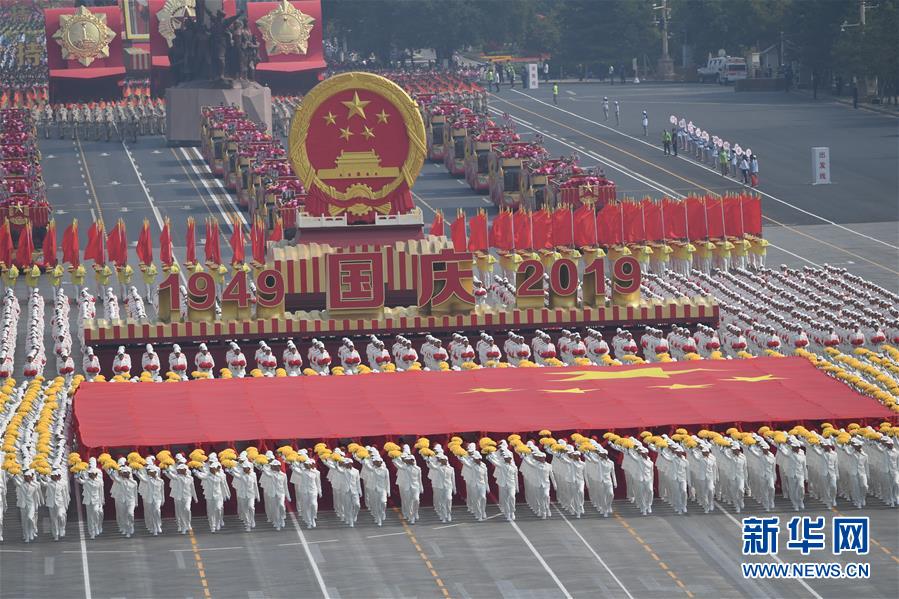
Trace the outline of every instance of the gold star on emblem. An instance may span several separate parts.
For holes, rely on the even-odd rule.
[[[336,123],[335,119],[335,115],[329,111],[324,117],[323,117],[326,122],[326,124],[331,125],[335,125]]]
[[[364,111],[364,107],[371,102],[369,101],[361,101],[357,92],[354,92],[353,100],[349,101],[341,101],[348,109],[348,113],[347,120],[357,115],[362,117],[364,121],[366,117]]]
[[[257,25],[266,44],[266,53],[270,56],[281,54],[297,54],[306,55],[308,48],[308,42],[316,19],[296,9],[288,0],[281,0],[278,7],[266,15],[257,20]]]
[[[475,393],[496,393],[511,392],[516,390],[509,388],[474,388],[462,393],[468,394]]]
[[[703,384],[693,385],[674,383],[676,384],[661,386],[654,386],[651,388],[668,389],[674,390],[691,389],[701,389],[706,388],[712,386],[709,384]]]
[[[583,394],[589,391],[595,391],[598,389],[583,389],[576,387],[575,388],[565,389],[543,389],[542,391],[547,393],[568,394]]]
[[[381,112],[380,112],[376,115],[378,119],[378,123],[388,123],[388,120],[389,116],[382,108]]]
[[[370,139],[374,137],[375,137],[375,135],[371,128],[367,127],[369,126],[364,126],[362,134],[363,134],[366,139]]]
[[[72,14],[60,16],[59,23],[60,27],[52,36],[61,47],[63,59],[74,59],[84,66],[90,66],[95,59],[109,57],[109,46],[116,35],[107,25],[107,17],[104,13],[93,14],[86,7],[81,6]]]
[[[349,139],[353,134],[351,130],[350,130],[348,126],[347,128],[340,128],[341,132],[340,137],[341,137],[345,140],[348,141]]]
[[[731,378],[727,379],[723,379],[724,381],[741,382],[747,382],[752,383],[769,381],[780,380],[785,380],[781,377],[776,377],[772,374],[768,374],[755,377],[744,377],[738,376]]]
[[[700,368],[671,371],[664,370],[660,367],[650,367],[628,370],[621,370],[603,369],[578,371],[574,371],[569,374],[565,374],[566,378],[557,380],[560,382],[577,382],[595,380],[630,379],[637,378],[661,378],[665,379],[669,378],[673,375],[704,371],[709,369]],[[549,374],[561,374],[557,372]]]

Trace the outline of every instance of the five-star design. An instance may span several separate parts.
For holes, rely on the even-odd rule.
[[[323,117],[327,125],[335,125],[336,123],[335,119],[335,115],[329,111],[329,112]]]
[[[346,128],[340,128],[341,132],[340,137],[341,137],[348,142],[349,138],[353,135],[353,132],[348,127]]]
[[[546,389],[540,390],[547,393],[570,394],[582,394],[586,393],[590,391],[596,391],[599,389],[582,389],[578,387],[573,388],[565,389]]]
[[[659,367],[650,367],[646,368],[618,371],[609,369],[605,370],[575,371],[563,374],[566,378],[557,380],[557,382],[576,382],[596,380],[628,379],[637,378],[660,378],[667,379],[674,375],[710,370],[703,368],[697,368],[691,369],[666,371]],[[552,372],[548,374],[560,375],[563,373],[556,372]]]
[[[375,135],[372,129],[367,126],[365,126],[364,125],[362,134],[366,139],[370,139],[374,137],[375,137]]]
[[[371,101],[361,101],[357,92],[354,92],[353,100],[349,101],[342,101],[341,103],[348,108],[348,114],[347,118],[348,120],[357,115],[366,120],[364,109]]]
[[[747,382],[751,383],[779,380],[783,380],[783,377],[776,377],[772,374],[768,374],[755,377],[748,377],[736,376],[732,378],[722,380],[726,381],[739,382]]]
[[[682,384],[676,383],[671,385],[655,386],[651,388],[666,389],[676,390],[689,389],[701,389],[706,388],[712,386],[711,384],[700,384],[696,385]]]
[[[499,393],[517,391],[511,388],[474,388],[467,391],[463,393],[469,394],[474,393]]]
[[[377,113],[378,123],[388,123],[388,120],[389,116],[382,108],[381,112]]]

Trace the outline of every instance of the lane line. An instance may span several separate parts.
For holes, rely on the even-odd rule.
[[[693,598],[695,595],[686,586],[667,564],[661,561],[650,545],[646,543],[626,521],[615,511],[613,516],[645,550],[654,560],[660,568],[668,574],[677,585],[678,587],[682,589],[689,598]]]
[[[327,543],[338,542],[340,539],[332,539],[328,540],[306,541],[310,545],[317,544],[322,544]],[[283,543],[277,545],[279,546],[297,546],[303,544],[299,542],[295,542],[293,543]]]
[[[436,216],[437,210],[434,208],[417,193],[414,191],[410,190],[412,194],[413,198],[420,202],[420,203],[426,207]]]
[[[220,547],[202,548],[180,549],[172,549],[168,551],[173,552],[195,552],[200,551],[204,552],[213,551],[228,550],[243,549],[247,548],[240,546],[235,546],[233,547]]]
[[[652,162],[603,140],[598,139],[551,118],[534,112],[503,99],[496,98],[524,111],[528,112],[564,128],[574,131],[587,138],[616,150],[650,166],[706,192],[715,197],[722,197],[718,193],[701,184],[686,178]],[[865,257],[821,239],[763,214],[762,218],[774,224],[778,225],[799,235],[815,241],[838,251],[854,257],[891,273],[899,275],[898,271]]]
[[[289,516],[292,524],[299,538],[305,554],[311,566],[314,575],[321,592],[324,599],[330,599],[330,595],[324,581],[318,566],[309,548],[309,544],[298,521],[294,512],[289,512]]]
[[[103,220],[103,213],[92,179],[80,139],[76,133],[75,138],[75,143],[78,149],[79,154],[81,158],[82,167],[82,178],[86,180],[88,187],[86,194],[92,197],[96,206],[100,219]]]
[[[213,180],[215,184],[226,197],[234,212],[244,226],[250,226],[240,207],[232,194],[224,185],[223,181],[212,172],[211,167],[207,164],[198,148],[194,147],[192,149],[195,156],[202,161],[203,169],[208,173],[213,175]],[[206,179],[204,177],[203,181],[205,186]]]
[[[624,593],[629,599],[634,599],[633,596],[607,564],[574,526],[560,509],[556,506],[556,510],[570,528],[581,541],[584,545],[596,559],[615,581]]]
[[[206,576],[204,564],[200,555],[200,551],[193,531],[192,529],[188,531],[191,545],[191,550],[193,553],[201,584],[203,588],[204,597],[207,599],[211,599],[212,595],[209,589],[209,584]]]
[[[882,240],[866,235],[788,202],[756,188],[754,191],[766,197],[821,221],[862,237],[894,249],[899,249],[899,246],[891,244]],[[511,90],[546,106],[560,111],[623,136],[627,138],[658,150],[658,146],[614,128],[585,117],[550,104],[535,97],[517,90]],[[690,160],[685,156],[677,155],[676,158],[721,176],[715,169],[699,163],[694,160]]]
[[[452,524],[434,527],[433,526],[432,530],[440,530],[453,527],[461,526],[464,523],[455,523],[457,524]]]
[[[386,537],[404,535],[408,534],[405,532],[396,532],[394,533],[389,533],[367,536],[366,538],[370,539]]]
[[[572,596],[564,585],[533,545],[514,520],[508,520],[508,521],[531,552],[537,559],[543,568],[550,576],[566,599],[573,599]]]
[[[893,555],[889,548],[888,548],[883,545],[878,541],[869,535],[869,540],[882,550],[886,554],[891,557],[891,559],[897,563],[899,563],[899,558]],[[842,517],[847,517],[847,516],[832,506],[831,511],[837,514]]]
[[[214,212],[206,198],[206,195],[198,188],[194,179],[187,170],[181,158],[174,148],[169,148],[172,154],[178,163],[186,178],[194,189],[196,193],[211,216],[215,216],[215,212]],[[183,200],[177,200],[182,203],[183,203]]]
[[[92,594],[90,580],[90,576],[85,537],[85,529],[82,512],[82,495],[79,488],[75,493],[76,497],[76,509],[78,517],[78,527],[80,548],[84,590],[85,599],[92,599]]]
[[[190,156],[183,147],[179,148],[189,167],[193,170],[203,187],[206,189],[207,195],[213,202],[218,209],[224,221],[224,225],[233,229],[233,213],[227,212],[222,204],[217,194],[212,190],[200,171],[193,162]]]
[[[742,524],[720,503],[716,501],[715,506],[723,513],[738,527],[742,530]],[[823,599],[803,578],[794,578],[800,584],[816,599]],[[778,555],[770,555],[779,564],[784,565],[784,563]]]
[[[397,507],[392,507],[393,511],[397,514],[399,520],[403,527],[404,532],[398,534],[405,534],[409,539],[418,553],[419,557],[421,558],[442,594],[445,599],[451,599],[445,584],[433,566],[429,558],[422,548],[409,525]],[[380,536],[390,536],[388,535],[377,535]]]

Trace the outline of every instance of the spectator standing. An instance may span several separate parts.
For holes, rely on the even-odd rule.
[[[740,161],[739,167],[742,175],[742,181],[744,185],[748,185],[750,183],[749,176],[749,172],[750,168],[749,161],[746,155],[743,155]]]
[[[615,114],[616,122],[616,126],[620,126],[620,106],[619,101],[615,100],[614,103]]]
[[[544,61],[543,66],[543,72],[544,82],[548,83],[549,79],[549,65],[547,61]]]
[[[726,177],[728,174],[728,153],[723,147],[719,149],[718,156],[719,163],[721,175]]]
[[[758,181],[759,167],[758,160],[757,156],[753,154],[750,159],[750,165],[751,187],[758,187]]]
[[[486,71],[486,78],[488,91],[492,91],[495,77],[495,71],[491,68]]]
[[[666,128],[662,130],[662,137],[663,151],[664,155],[671,155],[671,136],[669,131]]]
[[[552,88],[552,92],[554,105],[558,105],[558,101],[559,89],[558,83],[554,83]]]
[[[648,124],[649,124],[647,111],[645,109],[642,114],[642,121],[643,133],[644,137],[648,137]]]
[[[613,65],[610,65],[608,71],[611,86],[612,85],[614,85],[614,78],[615,70]]]
[[[676,157],[678,156],[678,150],[679,140],[678,129],[674,125],[671,129],[671,134],[673,155]]]
[[[856,82],[854,82],[852,88],[853,109],[858,109],[858,86]]]
[[[731,172],[734,178],[737,178],[738,156],[734,148],[731,148],[730,160],[731,162]]]
[[[508,73],[510,82],[510,88],[514,90],[515,84],[515,72],[514,68],[510,64]]]
[[[609,121],[609,101],[607,96],[603,97],[602,105],[605,121]]]

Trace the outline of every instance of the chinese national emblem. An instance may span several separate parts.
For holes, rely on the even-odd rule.
[[[157,14],[157,18],[159,22],[159,33],[166,41],[169,47],[172,46],[175,36],[177,30],[180,29],[184,19],[196,17],[196,0],[166,0],[162,8]]]
[[[385,78],[373,74],[356,72],[337,75],[317,85],[304,99],[293,118],[289,140],[291,164],[308,191],[305,211],[312,216],[347,216],[348,223],[374,223],[376,214],[406,214],[414,208],[411,190],[423,163],[426,150],[424,126],[416,104],[400,87]]]
[[[306,54],[308,49],[308,42],[315,20],[312,16],[307,15],[296,8],[287,0],[281,0],[280,6],[256,21],[263,36],[266,46],[266,51],[269,56],[281,54]]]
[[[53,36],[62,49],[63,58],[67,60],[74,59],[84,66],[90,66],[95,59],[109,57],[109,45],[116,35],[106,24],[106,15],[102,13],[95,15],[82,5],[72,14],[60,16],[60,27]]]

